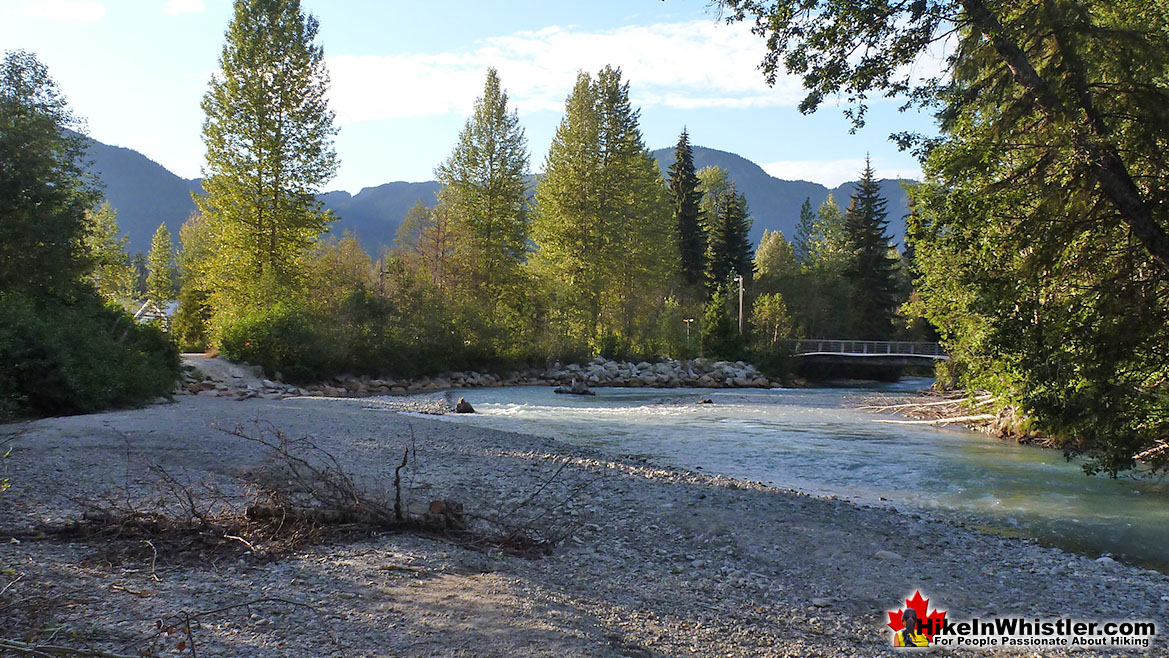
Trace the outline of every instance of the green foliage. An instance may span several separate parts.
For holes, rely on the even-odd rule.
[[[749,216],[745,197],[738,192],[732,183],[722,191],[714,192],[711,214],[707,221],[707,284],[712,290],[720,286],[729,278],[742,275],[749,282],[753,273],[752,251],[749,235],[752,221]]]
[[[1060,437],[1068,453],[1088,455],[1087,471],[1114,474],[1136,466],[1138,453],[1154,471],[1169,467],[1169,455],[1161,448],[1169,431],[1169,373],[1163,353],[1169,337],[1169,279],[1152,236],[1141,223],[1142,204],[1159,227],[1169,225],[1165,196],[1169,181],[1165,147],[1169,85],[1165,22],[1149,22],[1151,5],[1091,2],[1083,4],[1052,3],[1037,12],[1003,7],[995,16],[1011,29],[1010,41],[1022,51],[1008,60],[991,44],[966,39],[957,54],[952,86],[944,91],[943,136],[931,146],[925,168],[929,181],[913,191],[915,210],[909,225],[921,297],[914,307],[936,325],[962,367],[957,375],[965,386],[988,388],[1022,409],[1036,430]],[[1018,80],[1021,61],[1056,98],[1048,98]],[[1137,199],[1114,190],[1110,177],[1126,172],[1135,185]]]
[[[653,318],[664,302],[673,276],[680,267],[675,227],[670,216],[667,191],[656,164],[643,144],[636,111],[630,107],[627,83],[622,83],[620,71],[605,66],[595,80],[581,72],[566,104],[566,113],[554,137],[536,193],[537,209],[532,235],[539,248],[532,258],[533,270],[550,292],[554,314],[548,319],[553,327],[574,341],[599,350],[603,336],[612,335],[625,351],[638,351],[649,341]]]
[[[785,238],[781,231],[771,231],[765,229],[755,253],[754,264],[754,277],[757,281],[761,279],[773,279],[792,275],[798,271],[799,265],[794,248]]]
[[[816,221],[817,217],[811,206],[810,198],[806,197],[800,209],[799,218],[794,236],[791,243],[797,263],[802,266],[810,266],[813,256],[813,246],[816,239],[818,228]]]
[[[172,331],[181,351],[204,351],[210,347],[209,329],[212,313],[210,297],[212,277],[206,272],[213,266],[214,238],[211,233],[212,227],[206,216],[195,213],[181,226],[179,235],[180,249],[175,259],[181,283],[178,294],[178,306],[172,319]]]
[[[113,306],[105,306],[94,296],[82,297],[74,301],[38,300],[11,292],[0,294],[0,361],[7,365],[0,373],[0,418],[88,413],[111,407],[141,404],[169,394],[178,376],[179,360],[174,347],[164,333],[155,328],[138,324],[125,312]]]
[[[688,134],[684,128],[675,149],[674,160],[668,170],[668,184],[674,219],[678,236],[682,278],[688,286],[696,287],[705,282],[706,263],[705,258],[707,246],[701,218],[701,202],[703,195],[699,188],[700,182],[695,169]]]
[[[93,412],[113,406],[139,404],[169,393],[178,375],[178,355],[164,333],[137,324],[123,310],[105,306],[92,285],[82,279],[96,266],[95,281],[108,293],[124,288],[125,255],[112,212],[107,205],[93,213],[88,224],[85,216],[99,197],[81,170],[82,137],[66,130],[76,124],[46,69],[30,53],[7,53],[0,71],[0,218],[0,364],[0,420],[15,417]]]
[[[499,304],[509,300],[519,278],[519,270],[526,257],[529,235],[527,190],[528,158],[525,135],[514,110],[509,110],[507,93],[502,90],[496,69],[489,67],[482,97],[476,100],[474,112],[468,120],[450,157],[434,170],[442,188],[438,195],[439,213],[445,213],[457,226],[455,230],[464,237],[459,246],[469,252],[463,260],[469,270],[464,273],[467,298],[486,302],[490,311]]]
[[[771,293],[758,296],[752,306],[751,323],[757,346],[766,349],[770,349],[776,346],[780,341],[790,337],[794,328],[782,295],[778,293]]]
[[[79,281],[90,268],[82,244],[85,228],[85,214],[100,198],[93,181],[84,171],[84,146],[82,136],[69,130],[80,127],[46,68],[33,54],[22,51],[6,51],[0,70],[0,239],[0,291],[12,291],[43,298],[69,298],[78,293]]]
[[[85,232],[82,239],[91,269],[86,278],[105,300],[128,304],[136,296],[135,273],[126,251],[128,238],[120,235],[115,212],[107,202],[85,214]]]
[[[853,292],[853,308],[858,320],[852,336],[865,339],[878,340],[890,338],[894,329],[892,319],[896,308],[904,301],[900,296],[896,269],[900,263],[896,254],[891,255],[885,199],[882,197],[870,163],[866,157],[866,165],[844,218],[844,226],[848,249],[844,274],[851,284]]]
[[[701,349],[703,357],[735,361],[748,358],[747,340],[739,332],[737,299],[738,295],[737,287],[732,291],[730,284],[724,284],[714,290],[706,306],[700,334]]]
[[[849,248],[847,230],[845,224],[845,217],[831,192],[817,210],[813,243],[811,253],[811,267],[836,272],[842,272]]]
[[[215,248],[204,274],[215,312],[248,313],[246,306],[266,303],[257,296],[257,281],[293,283],[299,275],[300,257],[330,221],[316,196],[321,184],[333,176],[338,165],[332,141],[336,131],[326,98],[329,80],[322,47],[313,44],[319,29],[317,18],[303,14],[298,0],[236,0],[220,61],[220,72],[213,75],[202,104],[205,115],[203,139],[208,154],[203,187],[206,193],[195,198],[200,210],[210,223]]]
[[[160,224],[152,239],[152,244],[147,263],[146,298],[161,304],[172,300],[176,297],[175,274],[175,264],[171,236],[165,224]]]
[[[279,371],[287,381],[299,382],[317,380],[336,372],[344,355],[328,330],[328,319],[312,313],[310,309],[290,299],[282,299],[269,306],[256,306],[231,319],[219,332],[220,352],[226,359],[260,365],[270,376]]]

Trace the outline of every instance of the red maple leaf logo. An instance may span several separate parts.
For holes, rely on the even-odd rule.
[[[929,599],[923,598],[919,591],[915,591],[913,598],[905,600],[906,606],[915,611],[919,620],[923,623],[922,632],[931,642],[936,631],[941,628],[941,624],[945,617],[947,612],[935,610],[927,614]],[[889,621],[887,625],[895,632],[900,632],[904,627],[902,616],[905,608],[900,608],[896,611],[888,611]]]

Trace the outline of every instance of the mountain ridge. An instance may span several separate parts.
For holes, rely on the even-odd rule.
[[[153,234],[161,223],[165,223],[176,243],[180,227],[195,209],[192,193],[202,192],[201,179],[184,179],[134,149],[104,144],[87,137],[90,169],[100,181],[110,205],[117,211],[119,226],[128,237],[129,251],[148,252]],[[727,170],[736,186],[746,197],[754,221],[750,236],[752,243],[757,244],[764,230],[780,230],[790,239],[798,221],[800,207],[806,197],[817,208],[831,192],[841,207],[846,207],[855,183],[850,181],[831,189],[817,183],[782,180],[770,175],[757,164],[737,154],[697,145],[693,148],[695,167],[720,166]],[[354,195],[346,191],[331,191],[318,195],[324,207],[339,218],[329,226],[329,234],[338,236],[351,231],[372,255],[383,246],[392,245],[399,225],[410,208],[420,200],[427,205],[435,205],[439,184],[434,180],[419,182],[396,181],[364,188]],[[888,202],[890,235],[895,242],[902,243],[908,199],[899,181],[884,179],[879,182]],[[673,146],[651,151],[664,175],[673,158]]]

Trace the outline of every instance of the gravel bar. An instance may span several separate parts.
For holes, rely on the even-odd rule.
[[[18,435],[6,467],[13,487],[0,496],[0,586],[13,582],[0,596],[0,639],[22,640],[6,629],[57,628],[55,644],[137,652],[145,648],[183,656],[191,650],[185,628],[143,644],[163,620],[192,618],[198,656],[615,656],[890,656],[887,613],[918,588],[955,619],[1003,614],[1156,621],[1162,634],[1169,628],[1169,576],[1108,560],[1094,560],[1025,540],[979,533],[944,513],[927,517],[682,470],[522,434],[481,429],[424,417],[437,404],[311,398],[234,400],[189,396],[143,409],[51,419],[0,428]],[[403,474],[407,503],[417,511],[433,500],[455,499],[474,515],[501,515],[539,533],[572,532],[550,555],[532,559],[423,534],[379,534],[313,545],[276,559],[214,553],[201,560],[117,559],[118,540],[12,540],[33,526],[79,518],[89,503],[113,495],[146,504],[161,495],[156,467],[197,488],[211,485],[243,502],[248,472],[265,461],[265,448],[221,431],[239,426],[250,434],[275,427],[292,437],[309,437],[371,491],[388,491],[405,445],[413,455]],[[1122,650],[1023,650],[1010,655],[1125,655]],[[1169,655],[1164,636],[1133,655]],[[974,655],[974,651],[933,650],[933,655]]]

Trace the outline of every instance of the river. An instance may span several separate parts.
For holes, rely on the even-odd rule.
[[[892,505],[904,511],[954,510],[969,523],[988,531],[1023,535],[1095,557],[1104,554],[1145,566],[1169,571],[1169,493],[1165,484],[1131,478],[1086,477],[1077,463],[1068,463],[1059,451],[1013,444],[964,429],[875,423],[883,417],[856,408],[859,396],[867,393],[909,391],[930,380],[909,380],[898,384],[866,389],[669,389],[601,388],[595,397],[555,395],[550,387],[512,387],[453,391],[473,404],[478,414],[444,416],[449,421],[546,436],[615,453],[643,456],[671,465],[871,504]]]

